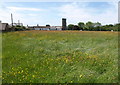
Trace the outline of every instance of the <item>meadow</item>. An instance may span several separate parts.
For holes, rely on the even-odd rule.
[[[15,31],[17,32],[12,32],[2,33],[2,82],[5,83],[114,83],[118,82],[118,32],[112,32],[108,31],[104,32],[86,31]]]

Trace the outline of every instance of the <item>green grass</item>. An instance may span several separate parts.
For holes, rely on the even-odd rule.
[[[2,36],[2,78],[3,83],[55,83],[114,83],[118,82],[118,33],[116,32],[89,32],[67,31],[20,31],[18,32],[13,32],[3,33]]]

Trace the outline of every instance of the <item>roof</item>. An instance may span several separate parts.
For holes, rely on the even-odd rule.
[[[46,28],[46,26],[28,26],[28,28]]]
[[[63,27],[61,26],[52,26],[49,28],[54,28],[61,29]]]

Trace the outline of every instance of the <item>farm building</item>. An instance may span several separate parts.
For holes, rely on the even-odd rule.
[[[0,22],[0,31],[10,31],[11,30],[9,24],[7,23],[1,23],[1,20]]]
[[[62,30],[62,26],[28,26],[29,29],[34,30]]]
[[[37,26],[28,26],[27,25],[28,29],[35,30],[67,30],[67,27],[66,18],[62,18],[62,26],[52,26],[48,25],[44,26],[39,26],[37,23]]]

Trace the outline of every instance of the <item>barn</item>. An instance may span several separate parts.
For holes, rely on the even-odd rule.
[[[1,20],[0,23],[0,31],[11,31],[11,29],[8,23],[1,23]]]
[[[28,29],[35,30],[67,30],[67,27],[66,18],[62,18],[62,26],[51,26],[48,24],[45,26],[39,26],[37,23],[37,26],[27,26]]]
[[[45,26],[28,26],[29,29],[34,30],[62,30],[62,26],[49,26],[51,27]]]

